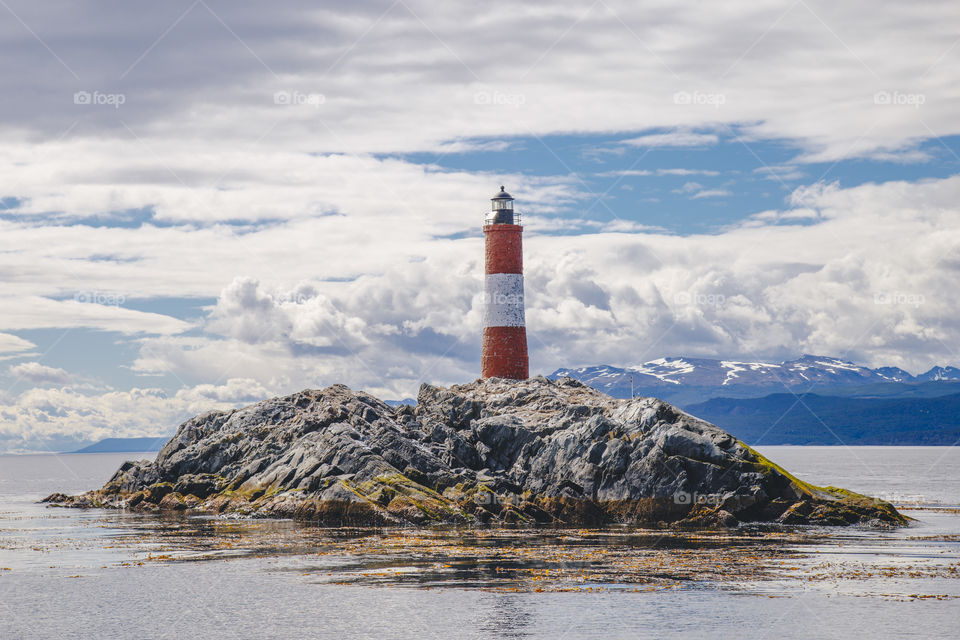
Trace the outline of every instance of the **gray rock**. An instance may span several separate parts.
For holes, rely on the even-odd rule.
[[[651,397],[619,401],[569,378],[553,382],[540,376],[522,382],[492,379],[446,388],[422,385],[416,407],[393,408],[367,394],[339,385],[271,399],[235,411],[206,413],[184,422],[154,461],[126,462],[102,489],[72,498],[57,493],[48,500],[65,506],[104,506],[148,510],[189,508],[263,516],[301,517],[328,523],[551,521],[571,524],[676,521],[693,526],[729,526],[751,520],[840,524],[873,520],[902,525],[906,520],[886,503],[836,489],[812,487],[794,478],[724,431]]]

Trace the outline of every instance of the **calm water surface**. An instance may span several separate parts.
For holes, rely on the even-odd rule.
[[[820,447],[764,447],[760,451],[803,479],[886,497],[917,520],[912,527],[896,530],[848,529],[841,530],[746,528],[731,534],[692,533],[615,528],[604,530],[331,530],[287,522],[155,516],[46,508],[35,501],[55,491],[78,492],[101,485],[130,454],[0,456],[0,638],[551,638],[850,638],[957,638],[960,623],[960,448]]]

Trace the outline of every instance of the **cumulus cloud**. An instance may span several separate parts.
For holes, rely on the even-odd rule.
[[[9,373],[20,380],[36,385],[66,385],[71,383],[72,378],[65,369],[46,366],[36,362],[29,362],[9,367]]]
[[[870,365],[892,364],[916,371],[959,359],[950,347],[960,336],[948,291],[960,263],[960,236],[953,222],[960,193],[960,177],[916,183],[895,182],[844,189],[828,184],[796,190],[792,199],[797,208],[759,217],[718,234],[680,237],[624,228],[570,236],[531,234],[525,241],[527,316],[534,371],[546,373],[557,367],[602,362],[629,364],[664,355],[747,356],[784,359],[805,352],[839,355]],[[182,376],[250,376],[268,387],[286,390],[342,382],[390,397],[412,396],[421,381],[448,383],[475,378],[478,372],[482,246],[479,238],[465,238],[441,243],[427,260],[341,282],[318,281],[281,286],[241,277],[224,288],[211,312],[204,338],[170,337],[146,338],[135,366],[142,372],[171,370]]]
[[[226,403],[230,405],[241,403],[247,403],[261,400],[271,395],[269,390],[256,381],[248,378],[232,378],[222,385],[206,384],[199,385],[179,391],[176,396],[179,400],[192,404],[202,404],[212,402],[216,404]]]
[[[70,388],[35,388],[24,392],[10,401],[0,404],[0,450],[19,451],[58,450],[82,442],[110,437],[130,437],[170,435],[180,422],[196,414],[215,409],[225,410],[269,397],[273,393],[253,380],[232,379],[221,385],[200,385],[170,394],[160,389],[136,388],[124,391],[84,392]]]
[[[293,325],[283,312],[276,300],[260,291],[258,281],[248,277],[239,277],[221,293],[216,306],[210,316],[209,329],[214,332],[252,344],[289,335]]]

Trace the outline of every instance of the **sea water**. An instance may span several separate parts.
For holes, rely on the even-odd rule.
[[[802,479],[888,498],[916,521],[901,529],[846,528],[842,529],[745,527],[732,532],[685,532],[616,527],[603,530],[325,529],[303,523],[185,516],[162,516],[46,507],[36,501],[55,491],[78,492],[101,486],[130,454],[0,456],[0,638],[551,638],[957,638],[960,630],[960,447],[762,447],[761,452]]]

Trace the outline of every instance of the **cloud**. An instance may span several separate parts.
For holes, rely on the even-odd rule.
[[[177,392],[177,399],[191,405],[211,404],[217,406],[224,404],[233,405],[255,402],[270,396],[271,392],[256,381],[248,378],[232,378],[222,385],[204,384],[182,390]]]
[[[0,297],[0,304],[5,308],[0,320],[0,329],[12,330],[85,327],[128,334],[144,333],[165,334],[180,333],[190,328],[189,323],[161,314],[125,308],[116,302],[104,304],[84,299],[85,293],[80,293],[76,299],[58,300],[33,295]],[[46,286],[58,288],[63,284],[50,279]],[[95,294],[103,295],[110,299],[118,294]]]
[[[267,286],[250,277],[239,277],[223,289],[210,313],[204,338],[161,337],[144,339],[133,369],[142,373],[170,372],[182,379],[218,379],[230,376],[250,376],[273,388],[291,391],[308,386],[325,386],[338,382],[358,383],[387,397],[405,397],[423,381],[438,379],[474,379],[478,349],[472,338],[480,332],[481,274],[477,273],[479,258],[463,260],[464,248],[473,255],[482,256],[480,239],[463,239],[445,256],[407,264],[402,268],[341,283],[302,282],[288,289]]]
[[[724,197],[732,195],[731,191],[724,189],[704,189],[691,196],[691,199],[699,199],[717,197]]]
[[[718,171],[711,170],[673,168],[675,169],[657,169],[657,176],[669,175],[684,176],[695,175],[716,176],[721,173]]]
[[[716,144],[719,140],[718,136],[714,134],[704,134],[689,132],[668,132],[670,133],[651,134],[623,140],[620,143],[640,147],[679,147],[706,146]]]
[[[525,241],[527,314],[534,371],[546,373],[559,366],[608,362],[625,364],[664,355],[791,357],[803,352],[838,354],[866,364],[893,364],[914,370],[959,359],[947,346],[960,339],[960,322],[952,321],[952,300],[943,295],[960,266],[960,237],[953,222],[960,194],[960,177],[916,183],[896,182],[845,189],[823,184],[794,191],[791,208],[765,214],[717,234],[680,237],[615,225],[574,236],[530,235]],[[438,245],[426,261],[395,261],[396,268],[367,274],[347,282],[310,281],[279,286],[248,278],[237,279],[222,290],[202,339],[173,336],[144,339],[135,368],[143,373],[170,370],[179,376],[212,379],[227,376],[251,377],[268,387],[287,390],[343,382],[389,397],[409,397],[423,380],[446,383],[473,379],[479,370],[481,239],[465,238]],[[890,300],[924,300],[918,305],[883,302]],[[275,271],[269,281],[283,279]]]
[[[685,176],[696,175],[715,176],[720,175],[719,171],[699,169],[669,168],[669,169],[646,170],[638,170],[634,169],[628,170],[617,170],[597,173],[597,177],[632,177],[657,176]]]
[[[473,298],[480,289],[482,239],[475,233],[481,213],[459,206],[467,192],[480,201],[489,195],[488,179],[460,174],[425,174],[419,184],[405,184],[401,176],[412,167],[394,162],[400,174],[389,178],[407,203],[425,190],[438,196],[428,213],[391,209],[389,192],[375,197],[357,184],[350,215],[305,217],[252,230],[184,225],[144,228],[32,227],[7,221],[0,225],[13,250],[0,255],[11,289],[61,296],[69,290],[97,291],[96,282],[109,282],[120,295],[150,297],[176,295],[218,299],[207,316],[194,323],[132,309],[132,296],[119,307],[23,296],[20,309],[4,305],[7,330],[75,322],[138,335],[137,373],[174,373],[192,385],[240,376],[256,379],[267,388],[291,390],[342,381],[393,397],[408,397],[422,380],[450,382],[476,377],[480,311]],[[878,314],[904,314],[928,328],[912,341],[888,332],[856,345],[856,355],[869,363],[927,366],[952,359],[933,336],[952,336],[950,306],[932,286],[940,281],[957,234],[948,221],[956,207],[958,177],[917,183],[896,182],[845,189],[826,183],[795,189],[787,207],[713,235],[678,238],[650,230],[532,215],[525,236],[532,351],[541,371],[577,362],[630,357],[656,349],[658,354],[736,354],[743,349],[773,356],[813,351],[843,354],[860,336],[844,330],[830,341],[828,328],[801,306],[821,298],[821,288],[845,290],[847,296],[822,307],[823,318],[853,315],[876,320]],[[718,309],[674,305],[674,295],[692,291],[720,293],[755,321],[733,325]],[[609,306],[576,297],[558,269],[575,258],[591,266],[584,286],[608,292]],[[928,302],[919,309],[872,305],[873,293],[922,290]],[[551,190],[566,198],[578,197],[567,181],[520,180],[522,191],[545,203]],[[845,260],[863,265],[867,275],[846,282],[844,272],[827,268]],[[554,238],[542,232],[569,225],[580,235]],[[618,351],[586,345],[593,330],[598,343],[620,344]],[[385,161],[371,161],[364,165],[378,171]],[[704,187],[693,182],[687,192],[694,195]],[[115,255],[122,260],[97,260],[98,255]],[[893,256],[886,248],[906,244]]]
[[[682,187],[672,190],[673,193],[682,194],[691,194],[689,199],[698,199],[716,197],[725,197],[733,194],[728,190],[724,189],[708,189],[699,183],[691,181],[687,181]]]
[[[171,435],[178,424],[191,416],[214,409],[225,410],[269,397],[273,393],[254,381],[245,379],[232,379],[221,385],[200,385],[170,394],[160,389],[136,388],[125,391],[110,391],[88,394],[72,388],[34,388],[22,393],[11,401],[0,403],[0,451],[39,451],[72,448],[80,443],[110,437],[131,437]]]
[[[621,170],[601,172],[594,174],[600,177],[643,177],[656,175],[656,172],[652,170],[642,170],[633,169],[629,170]]]
[[[9,367],[9,373],[19,379],[34,385],[66,385],[71,383],[72,378],[65,369],[46,366],[36,362],[29,362]]]
[[[757,174],[766,179],[780,182],[801,180],[807,175],[795,165],[776,165],[774,166],[765,166],[754,169],[753,173]]]
[[[53,15],[24,0],[9,0],[10,7],[24,21],[8,20],[0,29],[11,50],[0,64],[13,98],[0,107],[5,133],[22,140],[117,140],[155,156],[177,171],[162,141],[212,140],[221,148],[286,148],[306,152],[374,153],[439,152],[453,141],[571,132],[619,132],[749,123],[752,139],[791,140],[822,161],[911,148],[916,140],[960,133],[952,73],[957,59],[949,4],[918,12],[907,6],[876,7],[860,0],[837,12],[821,0],[785,7],[740,1],[691,11],[613,1],[587,7],[571,1],[518,11],[514,4],[494,1],[482,14],[461,6],[441,6],[417,0],[387,7],[374,3],[321,7],[297,0],[267,12],[258,7],[218,2],[199,3],[186,8],[160,4],[136,10],[87,2],[65,3]],[[906,101],[876,99],[878,92],[907,97]],[[510,46],[490,48],[490,33]],[[674,100],[678,91],[692,98],[683,105]],[[46,157],[52,145],[42,144],[36,150]],[[205,64],[189,64],[185,51]],[[228,171],[235,164],[210,165]],[[40,48],[30,32],[44,38]],[[176,171],[189,185],[193,177]]]
[[[23,355],[23,352],[32,350],[36,345],[29,341],[12,334],[0,333],[0,359],[12,357],[19,355]]]
[[[211,314],[208,329],[214,332],[251,344],[283,336],[289,336],[292,326],[287,317],[273,298],[259,291],[259,281],[248,277],[238,277],[221,293],[216,306]]]
[[[790,223],[796,224],[806,222],[814,222],[820,218],[820,213],[812,209],[798,208],[796,209],[763,211],[753,215],[747,220],[741,223],[738,226],[748,227],[753,226],[761,226],[769,224]]]
[[[691,181],[687,181],[682,187],[672,190],[673,193],[691,193],[696,192],[703,189],[703,185],[699,183]]]
[[[871,160],[882,162],[893,162],[901,164],[912,164],[929,162],[935,158],[928,151],[918,150],[903,150],[892,152],[879,151],[871,152],[868,156]]]

